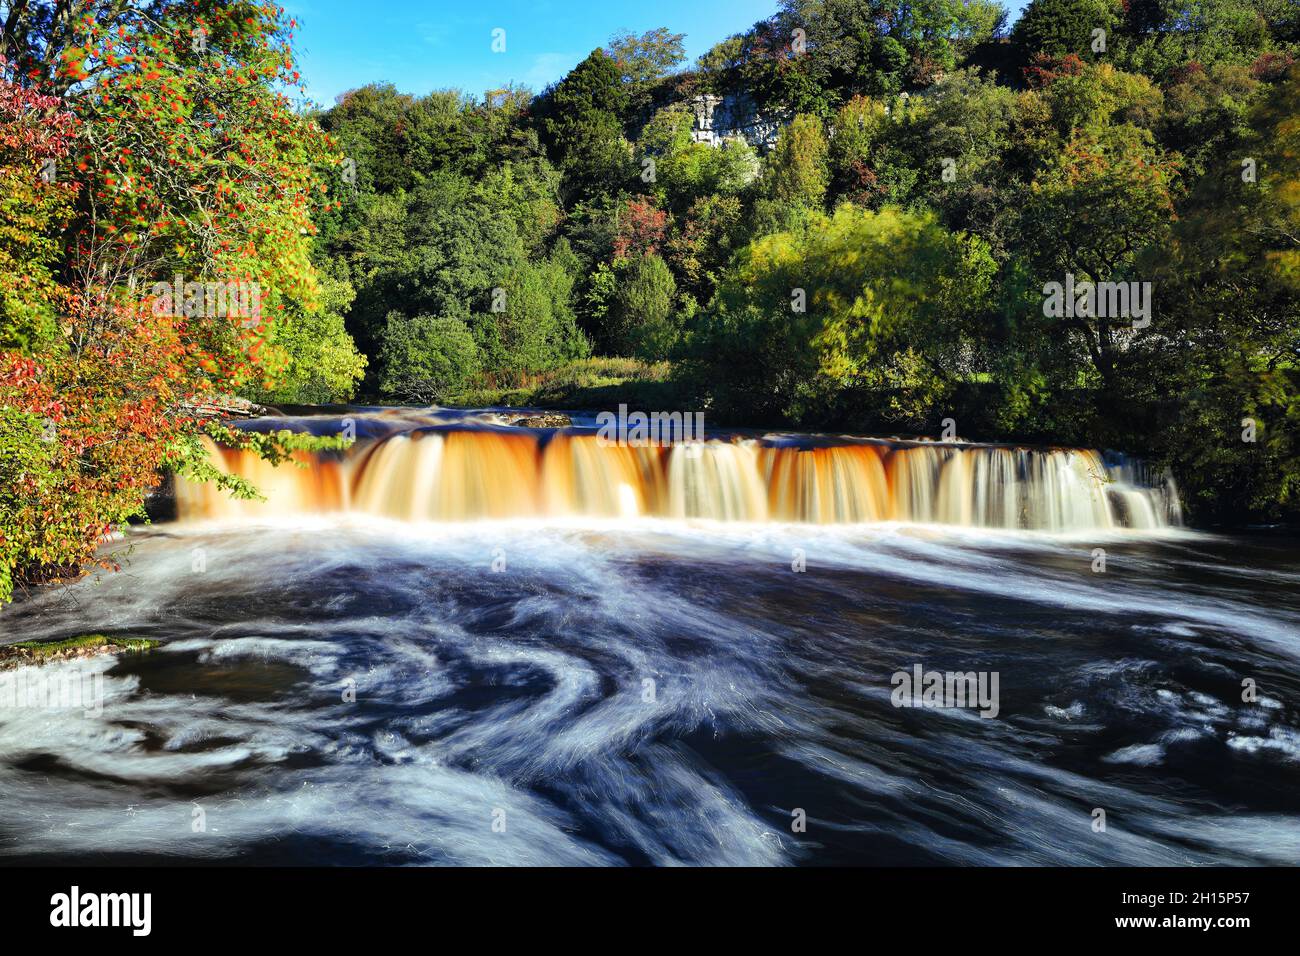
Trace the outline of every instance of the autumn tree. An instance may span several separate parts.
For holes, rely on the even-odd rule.
[[[42,439],[50,444],[44,469],[27,472],[19,509],[7,512],[5,538],[23,542],[14,569],[18,577],[32,579],[79,567],[104,537],[140,508],[161,467],[202,478],[217,478],[197,439],[206,432],[281,459],[295,441],[235,432],[190,418],[187,409],[212,395],[271,385],[293,362],[283,338],[320,309],[320,286],[310,259],[312,213],[321,205],[322,177],[336,163],[319,129],[301,118],[278,87],[296,82],[290,46],[291,26],[271,4],[89,1],[11,4],[5,24],[4,53],[16,68],[8,79],[55,95],[62,105],[48,111],[71,113],[75,136],[51,171],[30,166],[26,175],[63,182],[75,197],[50,275],[60,288],[53,304],[55,335],[14,337],[17,350],[3,354],[6,427],[27,428],[13,414],[42,415]],[[220,309],[207,289],[237,284],[243,306]],[[359,370],[355,351],[341,370],[344,388]],[[233,479],[221,479],[241,494],[254,492]]]

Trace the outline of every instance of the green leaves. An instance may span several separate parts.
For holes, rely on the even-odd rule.
[[[800,114],[783,128],[764,172],[764,187],[769,196],[785,207],[799,206],[809,209],[821,208],[829,183],[827,164],[828,147],[823,124],[816,116]]]
[[[1072,55],[1085,59],[1093,59],[1099,56],[1093,49],[1096,39],[1094,31],[1103,30],[1107,45],[1123,11],[1119,0],[1032,0],[1016,24],[1012,39],[1021,49],[1024,63],[1030,62],[1036,53],[1056,58]]]
[[[419,316],[409,319],[396,312],[389,317],[382,353],[383,373],[381,384],[386,393],[414,403],[430,404],[445,400],[453,393],[463,388],[481,370],[480,351],[468,326],[458,319]]]
[[[630,148],[623,136],[623,122],[629,106],[629,92],[624,85],[618,64],[602,50],[596,49],[545,95],[539,105],[543,124],[552,152],[564,174],[568,195],[607,190],[629,180],[631,175]]]
[[[878,394],[886,407],[885,420],[917,426],[927,421],[954,384],[975,371],[966,351],[978,342],[975,318],[986,304],[996,268],[984,242],[945,231],[932,215],[908,213],[890,206],[877,213],[844,204],[833,216],[813,215],[799,231],[776,233],[756,241],[743,251],[691,345],[702,376],[718,381],[721,402],[751,404],[803,423],[815,422],[849,390]]]

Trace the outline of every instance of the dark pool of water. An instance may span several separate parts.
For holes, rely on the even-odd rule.
[[[935,864],[1293,864],[1300,859],[1300,564],[1293,539],[1180,533],[1163,539],[1074,539],[893,529],[639,525],[548,528],[523,524],[430,528],[319,523],[299,526],[149,531],[137,535],[125,571],[42,594],[0,613],[2,639],[54,638],[96,630],[161,637],[160,651],[73,665],[94,706],[0,706],[0,859],[7,862]],[[893,674],[922,669],[998,675],[998,710],[897,708],[891,698]],[[1093,572],[1095,547],[1106,549],[1106,573]],[[808,570],[791,570],[800,548]]]

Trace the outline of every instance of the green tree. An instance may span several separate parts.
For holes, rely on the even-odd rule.
[[[560,176],[543,156],[523,163],[506,162],[488,171],[475,189],[475,196],[484,207],[503,211],[511,218],[526,251],[530,254],[538,253],[553,235],[563,217],[559,202]]]
[[[1125,68],[1161,78],[1190,63],[1206,68],[1219,64],[1250,65],[1269,50],[1291,48],[1294,52],[1297,40],[1296,29],[1300,16],[1291,0],[1146,0],[1135,5],[1131,4],[1119,50],[1119,61]]]
[[[680,280],[680,292],[691,295],[697,302],[708,302],[712,297],[719,277],[738,247],[743,244],[742,206],[739,197],[709,195],[696,200],[683,218],[678,228],[666,242],[667,258]]]
[[[866,96],[855,96],[839,107],[832,124],[833,133],[828,146],[828,163],[831,184],[836,195],[862,202],[869,202],[878,180],[874,167],[880,143],[890,123],[888,109],[883,102]]]
[[[1029,63],[1036,54],[1056,58],[1072,54],[1088,60],[1097,56],[1093,49],[1096,29],[1104,31],[1108,50],[1112,42],[1111,37],[1120,19],[1122,8],[1118,0],[1031,0],[1018,21],[1012,33],[1013,42],[1019,47],[1024,62]]]
[[[619,271],[617,290],[609,310],[608,337],[619,354],[629,354],[652,361],[666,358],[680,332],[673,313],[676,284],[665,262],[656,254],[650,253],[629,261]]]
[[[955,67],[961,58],[978,44],[999,35],[1005,22],[1006,10],[994,0],[920,0],[906,3],[884,0],[783,0],[777,14],[741,37],[727,41],[701,59],[706,72],[725,72],[735,76],[738,88],[753,90],[763,105],[778,103],[791,109],[826,116],[854,94],[893,95],[908,87],[928,85]]]
[[[623,134],[623,122],[629,108],[629,95],[617,62],[598,48],[544,95],[538,109],[552,152],[565,178],[566,188],[570,196],[608,191],[631,178],[630,148]]]
[[[980,335],[980,320],[988,306],[995,266],[986,246],[981,240],[946,231],[931,214],[912,214],[891,207],[875,212],[844,204],[831,216],[815,213],[801,230],[768,235],[743,250],[692,340],[690,370],[700,388],[710,393],[723,414],[808,424],[825,422],[829,413],[853,395],[872,395],[876,422],[915,427],[936,422],[935,414],[958,382],[980,371],[971,355]]]
[[[742,139],[730,138],[717,147],[694,141],[692,137],[694,114],[686,104],[674,104],[657,112],[646,125],[636,145],[636,157],[653,194],[661,205],[675,212],[682,212],[695,201],[706,196],[738,194],[754,182],[759,173],[760,163],[755,151]]]
[[[374,344],[383,336],[391,311],[402,309],[411,314],[459,318],[469,323],[489,368],[504,355],[497,315],[491,311],[492,290],[501,286],[524,258],[524,248],[508,213],[473,200],[471,184],[456,177],[434,181],[372,206],[372,227],[377,241],[367,242],[356,304],[351,313],[358,338]]]
[[[764,170],[764,186],[769,197],[786,207],[800,206],[811,209],[820,208],[825,198],[828,186],[828,170],[827,166],[828,146],[822,122],[815,116],[800,114],[795,117],[790,124],[782,129]]]
[[[570,265],[560,255],[544,260],[519,262],[503,284],[502,312],[495,316],[500,330],[500,356],[492,369],[520,375],[549,369],[562,361],[584,357],[589,354],[589,346],[577,326],[572,303],[574,280]]]
[[[1208,68],[1190,68],[1180,72],[1164,92],[1164,108],[1160,113],[1156,130],[1159,141],[1182,156],[1188,173],[1199,177],[1225,156],[1237,151],[1241,142],[1248,134],[1248,119],[1252,109],[1266,92],[1266,88],[1246,67],[1233,64],[1215,64]]]
[[[1082,133],[1068,143],[1058,162],[1034,181],[1023,205],[1022,246],[1042,281],[1065,284],[1068,273],[1076,283],[1149,280],[1141,265],[1143,255],[1161,247],[1166,242],[1174,217],[1174,197],[1177,179],[1176,164],[1156,150],[1148,133],[1131,126],[1118,126],[1102,134]],[[1097,395],[1105,411],[1115,411],[1123,402],[1123,377],[1118,366],[1133,336],[1111,317],[1082,315],[1075,310],[1065,310],[1058,323],[1084,350],[1101,384]]]
[[[321,404],[346,401],[352,398],[367,366],[367,359],[357,351],[354,341],[345,329],[344,316],[355,294],[351,286],[345,281],[322,276],[322,295],[319,309],[296,316],[292,323],[283,323],[273,327],[268,344],[274,352],[278,370],[273,387],[264,389],[248,389],[248,396],[257,401],[285,404]]]
[[[1185,204],[1170,245],[1154,266],[1170,304],[1157,327],[1165,344],[1138,375],[1157,384],[1160,393],[1178,395],[1178,414],[1169,416],[1162,430],[1147,429],[1138,439],[1152,443],[1173,463],[1196,514],[1220,520],[1277,519],[1300,512],[1300,259],[1300,125],[1296,120],[1296,104],[1300,102],[1300,69],[1296,70],[1250,112],[1242,158],[1232,157],[1212,166]]]
[[[480,373],[481,367],[479,351],[474,338],[466,324],[458,319],[420,316],[409,319],[399,313],[392,313],[385,331],[381,358],[383,371],[381,386],[387,394],[408,402],[427,404],[445,400]]]
[[[629,109],[640,111],[649,104],[653,84],[675,70],[685,59],[684,42],[685,34],[673,34],[666,28],[660,27],[638,35],[627,32],[621,32],[612,37],[604,52],[614,63],[628,92]]]

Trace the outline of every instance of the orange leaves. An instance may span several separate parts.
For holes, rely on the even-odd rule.
[[[256,328],[229,314],[153,315],[153,282],[214,278],[260,284],[268,317],[299,309],[317,285],[307,254],[311,212],[325,203],[315,170],[329,169],[328,145],[273,86],[278,78],[299,81],[289,50],[266,40],[281,37],[283,21],[273,7],[213,5],[209,33],[221,41],[221,69],[191,57],[188,36],[198,17],[187,5],[168,4],[181,25],[85,28],[94,42],[95,86],[76,95],[88,126],[84,153],[61,163],[58,189],[88,185],[87,202],[67,209],[72,225],[58,233],[68,276],[96,275],[102,262],[110,275],[131,275],[138,291],[133,302],[124,281],[110,288],[58,287],[58,345],[41,363],[29,356],[0,355],[0,402],[60,423],[33,516],[52,529],[34,563],[76,564],[89,558],[100,539],[136,507],[167,452],[197,426],[176,413],[177,402],[278,375],[279,354],[255,310]],[[0,294],[26,288],[53,297],[56,280],[0,262]],[[67,48],[53,66],[71,78],[85,78],[89,44]],[[0,138],[9,130],[3,118],[4,84],[0,82]],[[139,261],[161,264],[152,271],[138,269]]]

